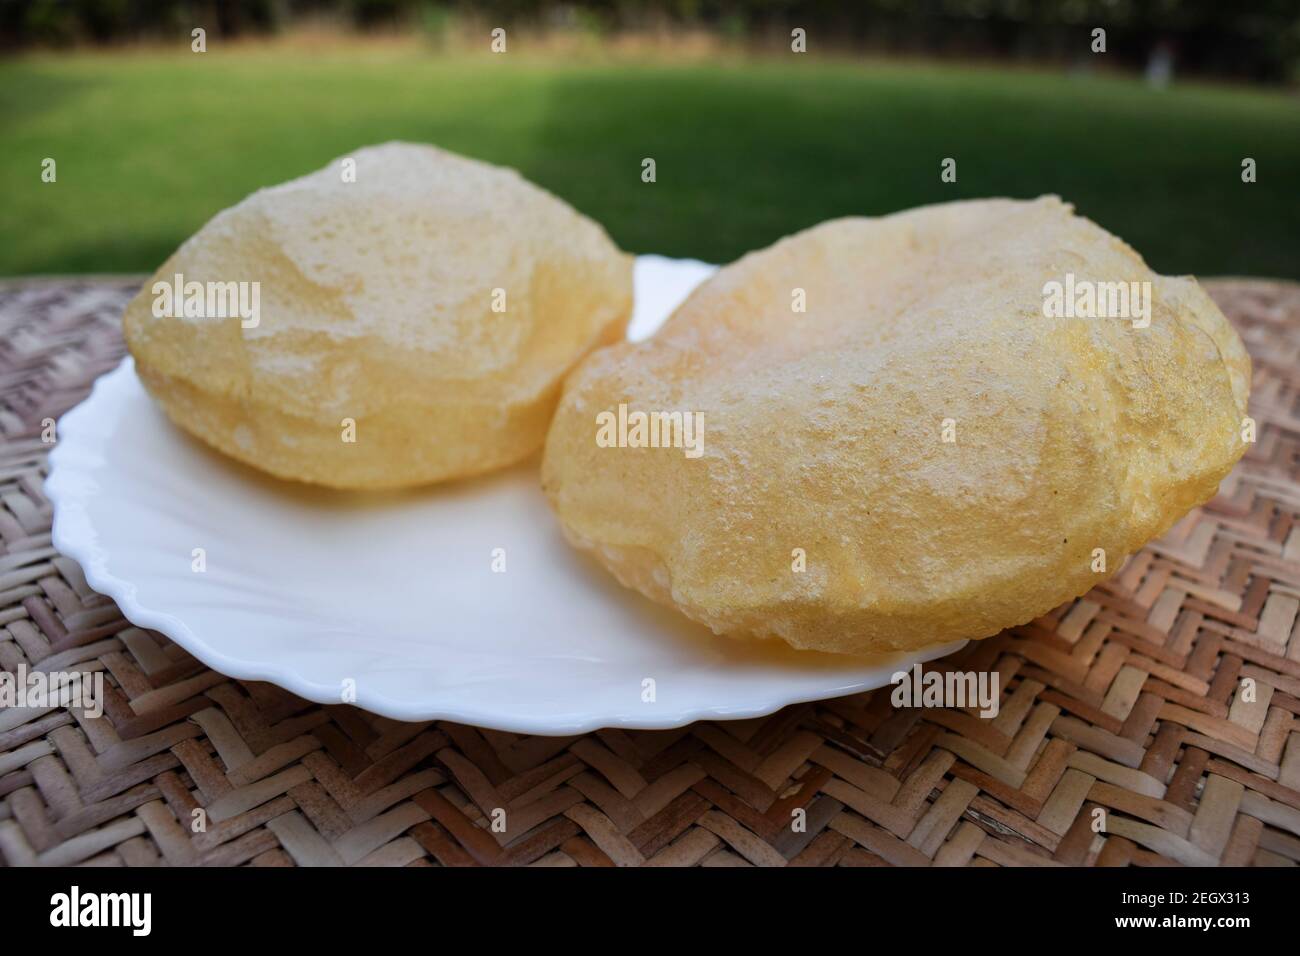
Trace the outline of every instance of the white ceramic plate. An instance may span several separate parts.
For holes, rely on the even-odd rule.
[[[362,708],[401,720],[447,719],[514,732],[570,735],[601,727],[670,728],[704,718],[737,718],[764,715],[790,703],[837,696],[882,686],[896,670],[952,652],[959,644],[892,661],[858,661],[724,639],[618,585],[604,570],[567,546],[539,487],[536,461],[487,478],[399,494],[341,494],[266,478],[211,451],[170,424],[143,391],[129,359],[97,382],[90,397],[60,420],[46,491],[54,505],[53,544],[81,564],[92,587],[114,598],[129,621],[166,634],[214,669],[239,678],[270,681],[313,701],[339,703],[348,687]],[[700,263],[641,257],[636,266],[637,311],[629,334],[645,337],[713,268]],[[504,548],[506,571],[492,571],[493,551]],[[207,570],[192,570],[201,547]]]

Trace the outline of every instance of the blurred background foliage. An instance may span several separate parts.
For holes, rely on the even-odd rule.
[[[266,33],[303,20],[330,19],[364,30],[418,27],[437,34],[457,19],[471,18],[494,25],[578,29],[601,35],[699,26],[735,41],[788,44],[789,30],[797,25],[817,34],[821,43],[892,53],[1032,59],[1067,59],[1081,55],[1076,40],[1080,26],[1105,25],[1114,58],[1140,67],[1157,48],[1172,57],[1183,71],[1268,81],[1300,80],[1300,4],[1295,0],[854,0],[576,0],[562,4],[547,0],[480,0],[438,3],[431,0],[11,0],[0,1],[0,43],[10,47],[102,43],[172,35],[199,24],[223,39]]]

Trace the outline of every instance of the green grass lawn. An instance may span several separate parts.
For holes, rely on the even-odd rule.
[[[516,168],[600,221],[623,248],[721,262],[831,216],[882,213],[955,198],[1056,192],[1136,247],[1160,272],[1300,276],[1300,100],[1283,92],[1184,85],[1160,93],[1126,78],[791,57],[787,59],[680,63],[541,60],[518,55],[447,58],[412,48],[311,53],[271,47],[205,54],[133,53],[32,56],[0,62],[0,274],[149,271],[210,216],[255,189],[308,172],[360,145],[393,139],[425,141]],[[1258,162],[1258,183],[1242,184],[1239,163],[1248,155]],[[940,162],[957,158],[958,183],[940,182]],[[58,182],[40,182],[42,158],[57,159]],[[641,158],[656,159],[658,182],[641,182]]]

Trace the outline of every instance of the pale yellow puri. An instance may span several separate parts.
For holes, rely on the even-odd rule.
[[[547,439],[543,483],[571,543],[590,552],[624,583],[723,634],[784,640],[795,647],[858,654],[906,650],[988,635],[1033,619],[1103,581],[1133,552],[1211,495],[1242,454],[1250,365],[1240,340],[1193,278],[1156,276],[1132,249],[1052,196],[1030,201],[997,199],[935,205],[877,219],[851,218],[824,223],[728,265],[695,291],[651,340],[597,350],[570,376]],[[1087,283],[1149,283],[1151,320],[1045,314],[1046,291],[1070,277],[1077,297]],[[661,427],[660,447],[631,447],[650,433],[597,442],[599,415],[625,404],[625,414],[680,411],[703,417],[697,458],[674,446],[675,426]]]
[[[591,347],[621,338],[632,306],[632,259],[618,250],[600,226],[514,172],[424,145],[392,143],[357,150],[302,178],[260,191],[214,217],[168,259],[127,308],[123,326],[139,377],[172,420],[222,452],[275,476],[342,488],[400,487],[471,475],[517,462],[540,448],[565,375]],[[172,316],[157,284],[176,286],[178,273],[188,283],[257,283],[257,321],[222,304],[224,292],[204,301],[204,314]],[[171,312],[198,300],[183,294]]]

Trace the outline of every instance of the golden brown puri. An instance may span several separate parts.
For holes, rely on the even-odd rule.
[[[1091,588],[1191,508],[1207,500],[1240,456],[1251,366],[1236,333],[1193,279],[1156,276],[1132,249],[1052,196],[1033,201],[989,200],[936,205],[878,219],[853,218],[827,222],[742,258],[699,287],[651,340],[596,350],[569,378],[547,439],[542,481],[569,539],[603,563],[618,580],[724,634],[783,639],[795,647],[847,653],[889,652],[984,636],[1026,622]],[[596,441],[598,415],[625,404],[625,413],[687,411],[703,417],[702,455],[662,447],[604,447]],[[1151,283],[1150,320],[1045,317],[1045,286],[1074,280]],[[793,310],[801,289],[807,311]]]
[[[280,477],[349,489],[407,486],[480,473],[522,460],[541,446],[565,374],[591,347],[620,339],[632,306],[632,260],[617,249],[600,226],[514,172],[423,145],[391,143],[354,152],[355,182],[343,159],[297,180],[259,191],[211,220],[167,261],[126,309],[123,327],[139,376],[173,421],[228,455]],[[259,311],[256,327],[238,317],[155,317],[153,282],[173,283],[177,273],[187,282],[257,282]]]

